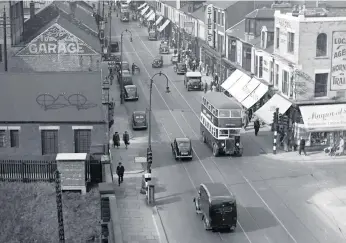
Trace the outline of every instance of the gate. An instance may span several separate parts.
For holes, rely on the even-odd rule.
[[[102,165],[100,160],[94,159],[90,159],[92,160],[87,160],[85,164],[86,166],[86,182],[92,184],[94,184],[101,183],[103,178],[102,177]]]

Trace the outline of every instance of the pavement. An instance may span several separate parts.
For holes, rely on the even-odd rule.
[[[151,63],[159,48],[160,41],[147,41],[147,28],[139,28],[135,22],[120,23],[118,18],[114,18],[116,36],[125,29],[132,31],[133,43],[125,36],[123,46],[124,58],[131,63],[135,62],[141,69],[140,75],[134,77],[134,81],[139,89],[140,100],[136,102],[127,102],[124,106],[128,115],[134,110],[145,110],[148,106],[150,77],[160,70],[167,75],[171,93],[165,93],[166,79],[157,75],[154,80],[152,95],[153,125],[153,171],[156,193],[156,207],[169,243],[208,243],[212,242],[283,243],[335,243],[346,242],[344,232],[346,232],[345,219],[344,189],[346,185],[344,173],[346,166],[344,161],[336,157],[326,157],[318,163],[307,162],[306,158],[310,157],[316,162],[317,155],[300,156],[298,161],[296,153],[284,153],[280,151],[276,156],[272,155],[272,134],[266,126],[260,129],[259,136],[255,136],[252,128],[243,131],[241,137],[244,147],[243,157],[213,157],[210,149],[200,141],[199,119],[202,91],[187,91],[183,84],[183,77],[175,73],[170,62],[170,55],[164,55],[164,68],[152,69]],[[192,200],[197,193],[198,185],[207,182],[223,182],[236,197],[238,206],[238,222],[236,230],[230,233],[205,232],[200,217],[195,214]],[[192,161],[182,162],[174,161],[169,144],[176,137],[191,137],[195,156]],[[139,141],[129,145],[135,149],[128,153],[136,154],[146,148],[147,131],[132,132],[133,141]],[[124,183],[120,188],[126,187]]]

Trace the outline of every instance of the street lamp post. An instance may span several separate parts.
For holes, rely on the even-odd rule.
[[[121,47],[120,64],[120,90],[121,88],[120,92],[121,104],[125,103],[124,102],[124,92],[123,88],[124,90],[123,83],[123,73],[122,66],[123,58],[122,60],[123,54],[123,38],[124,32],[126,32],[130,33],[130,42],[132,42],[132,32],[130,30],[126,29],[121,33]]]
[[[151,154],[152,149],[151,148],[151,141],[152,133],[151,135],[152,127],[152,92],[152,88],[154,80],[154,77],[158,76],[156,75],[163,76],[166,78],[166,93],[169,93],[170,91],[169,86],[168,84],[169,80],[166,74],[165,74],[160,71],[152,76],[150,79],[150,85],[149,108],[149,128],[148,143],[148,147],[147,152]],[[150,171],[151,165],[152,164],[148,161],[148,157],[147,159],[147,163],[148,162],[147,166],[147,170]]]

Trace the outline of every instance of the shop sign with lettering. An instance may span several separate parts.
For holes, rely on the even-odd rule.
[[[29,43],[29,44],[16,54],[18,56],[31,56],[50,55],[54,54],[61,55],[97,55],[99,54],[88,45],[77,37],[69,32],[58,24],[54,24],[49,28]]]
[[[331,70],[330,89],[333,91],[346,90],[346,31],[335,31],[334,33],[333,31],[332,42],[332,49],[331,66]]]
[[[208,44],[210,47],[214,47],[214,13],[214,9],[212,4],[208,4],[206,10],[206,19],[205,23],[207,23],[207,40]]]
[[[327,105],[305,106],[301,106],[300,108],[305,126],[310,129],[317,128],[331,128],[331,127],[335,128],[346,127],[346,109],[344,104],[333,104],[331,105]]]

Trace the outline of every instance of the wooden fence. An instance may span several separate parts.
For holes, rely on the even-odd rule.
[[[57,168],[57,161],[48,161],[26,160],[0,160],[0,181],[11,181],[34,182],[54,182],[54,173]],[[97,183],[102,182],[102,169],[101,162],[97,160],[86,160],[85,167],[86,165],[85,171],[86,175],[85,176],[87,183]]]

